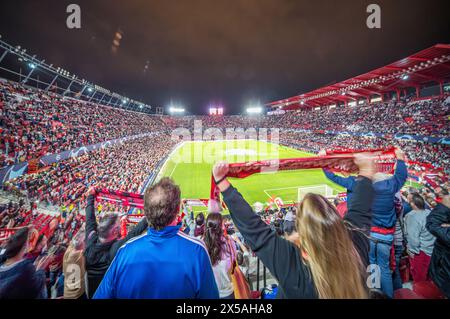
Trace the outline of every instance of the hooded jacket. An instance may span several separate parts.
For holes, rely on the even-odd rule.
[[[449,208],[442,204],[438,204],[427,217],[426,223],[426,227],[430,233],[436,237],[435,244],[429,268],[429,274],[434,283],[443,291],[447,298],[450,298],[450,227],[443,227],[442,224],[450,224],[450,208]]]
[[[42,269],[37,271],[35,267],[30,259],[25,259],[9,266],[0,265],[0,299],[40,299],[46,297],[45,288],[46,280],[45,273]]]

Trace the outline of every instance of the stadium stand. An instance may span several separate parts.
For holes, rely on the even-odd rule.
[[[0,163],[3,166],[38,158],[47,154],[56,154],[62,151],[93,144],[161,129],[162,123],[158,116],[151,116],[81,101],[57,95],[51,92],[46,92],[8,81],[0,83],[1,115],[1,146],[2,152]]]
[[[97,261],[105,270],[113,260],[110,247],[136,227],[116,216],[129,214],[152,221],[180,238],[180,247],[194,252],[203,259],[209,253],[216,263],[209,270],[208,291],[193,292],[183,286],[176,292],[183,297],[233,297],[240,295],[270,297],[266,287],[260,290],[259,257],[270,272],[269,277],[282,296],[293,298],[365,298],[371,295],[358,284],[341,291],[327,291],[325,282],[305,282],[294,288],[281,272],[287,266],[273,261],[270,257],[280,252],[275,248],[284,244],[290,258],[297,258],[295,274],[304,274],[309,271],[301,262],[314,254],[305,247],[314,244],[311,238],[297,237],[298,220],[317,226],[306,218],[302,208],[269,206],[255,213],[234,188],[224,183],[225,177],[216,172],[214,177],[231,211],[231,218],[195,222],[192,207],[188,207],[173,221],[144,210],[125,206],[118,202],[95,202],[96,220],[91,222],[89,233],[84,234],[85,212],[88,196],[97,189],[111,189],[119,192],[141,194],[145,201],[151,201],[144,193],[153,182],[163,162],[178,144],[170,134],[176,128],[193,129],[197,120],[206,128],[280,128],[280,144],[319,155],[323,149],[335,150],[385,149],[397,145],[406,155],[406,159],[397,156],[397,168],[406,162],[409,176],[414,177],[421,191],[403,187],[406,174],[402,174],[401,183],[384,200],[389,212],[402,225],[390,225],[383,230],[398,231],[403,241],[407,238],[403,222],[407,216],[419,216],[422,228],[414,230],[422,244],[431,242],[423,237],[432,238],[432,253],[424,250],[415,253],[402,246],[397,264],[390,258],[392,272],[387,277],[400,275],[404,282],[391,294],[381,289],[383,293],[395,298],[449,298],[450,268],[437,273],[436,268],[441,260],[449,260],[448,228],[450,223],[449,182],[450,156],[448,139],[449,133],[450,99],[447,93],[427,98],[405,96],[355,106],[345,105],[299,108],[287,109],[272,115],[244,116],[154,116],[74,99],[9,81],[0,81],[0,166],[3,173],[1,198],[5,198],[0,206],[0,298],[28,297],[33,298],[83,298],[96,295],[82,284],[74,288],[70,284],[67,260],[75,260],[83,272],[90,268],[83,256],[84,248],[99,244]],[[380,177],[372,173],[359,180],[355,201],[346,202],[337,196],[334,201],[340,212],[327,200],[316,210],[334,222],[333,230],[346,238],[342,231],[350,223],[363,227],[372,227],[369,215],[372,198],[378,196],[370,181]],[[46,282],[30,295],[10,294],[9,289],[15,283],[11,268],[20,275],[29,270],[38,274],[45,273]],[[172,197],[178,187],[165,179],[153,189],[161,202],[147,204],[173,214],[181,198]],[[368,238],[345,240],[345,247],[357,247],[359,257],[351,255],[344,266],[357,267],[351,260],[368,259]],[[427,279],[417,283],[407,261],[412,264],[419,254],[425,260]],[[152,235],[147,234],[130,241],[127,248],[119,251],[119,259],[127,260],[126,252],[140,251],[140,238]],[[267,241],[252,237],[249,219],[266,236]],[[324,198],[305,196],[307,205],[314,207]],[[102,284],[98,297],[112,296],[107,283]],[[424,200],[425,207],[416,207],[414,199],[418,196]],[[394,195],[400,198],[399,208],[394,212]],[[238,270],[230,277],[226,271],[231,265]],[[354,272],[350,278],[355,284],[361,274]],[[359,162],[361,171],[367,170],[368,162]],[[25,228],[30,230],[27,234],[28,247],[23,240]],[[136,296],[124,289],[119,296]],[[149,296],[168,297],[153,290]],[[322,267],[322,261],[310,260],[316,267]],[[14,174],[20,165],[26,165],[26,169]],[[299,242],[305,246],[299,257]],[[141,262],[148,266],[152,262],[142,258]],[[51,162],[41,160],[47,156],[52,156]],[[390,184],[383,178],[376,183]],[[67,151],[71,151],[71,156],[60,156]],[[222,242],[228,242],[226,249],[220,246]],[[167,262],[171,256],[159,256]],[[342,283],[340,274],[333,278]],[[186,236],[197,233],[197,239]],[[222,235],[222,222],[227,232]],[[181,229],[172,232],[177,224]],[[388,278],[392,285],[396,278]],[[196,232],[197,228],[208,236]],[[84,147],[89,150],[78,153]],[[172,189],[169,195],[164,189]],[[206,249],[202,240],[207,240]]]

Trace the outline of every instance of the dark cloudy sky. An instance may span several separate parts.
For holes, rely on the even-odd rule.
[[[0,33],[7,42],[27,48],[28,52],[104,87],[152,105],[167,106],[171,100],[182,104],[193,113],[205,113],[210,102],[223,103],[228,113],[240,113],[248,101],[259,100],[263,103],[297,94],[368,71],[435,44],[450,42],[449,0],[416,0],[314,0],[310,1],[292,0],[76,0],[13,0],[0,3]],[[382,11],[382,27],[379,31],[366,28],[366,6],[371,3],[380,4]],[[81,7],[81,30],[71,30],[66,27],[66,5],[77,2]],[[120,29],[123,35],[118,52],[114,55],[111,50],[114,33]],[[147,61],[149,68],[144,72]]]

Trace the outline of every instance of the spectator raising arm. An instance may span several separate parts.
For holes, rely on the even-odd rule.
[[[111,248],[111,255],[114,256],[117,252],[119,248],[123,245],[129,240],[141,234],[148,228],[148,224],[147,220],[144,216],[139,223],[129,232],[128,232],[127,236],[115,242],[114,243]]]
[[[245,201],[240,193],[225,179],[217,185],[223,194],[223,198],[230,212],[233,221],[236,227],[237,227],[252,251],[260,258],[263,263],[280,283],[283,287],[288,282],[289,278],[288,276],[291,272],[293,268],[304,267],[301,263],[297,254],[297,248],[290,242],[276,235],[276,233],[254,213],[250,205]],[[214,177],[216,181],[222,179],[228,173],[228,164],[220,163],[214,167]],[[301,282],[305,280],[305,276],[298,278]],[[306,269],[302,270],[306,275]]]
[[[402,188],[406,181],[408,176],[407,167],[406,168],[405,157],[404,152],[397,148],[395,152],[396,153],[397,161],[395,171],[393,177],[380,182],[380,184],[384,183],[386,185],[379,187],[385,189],[389,189],[391,193],[397,193]]]
[[[310,193],[306,195],[299,207],[297,215],[298,241],[293,243],[279,236],[255,214],[250,206],[226,178],[228,171],[228,163],[218,163],[213,170],[213,175],[216,182],[230,211],[231,217],[247,243],[278,281],[280,286],[278,297],[299,298],[366,298],[367,292],[364,283],[363,264],[367,263],[369,246],[367,236],[361,233],[361,229],[353,229],[357,226],[368,228],[370,221],[371,204],[373,195],[373,189],[371,181],[374,171],[373,159],[362,154],[355,158],[355,162],[360,169],[359,175],[356,179],[355,197],[350,203],[348,221],[355,223],[349,228],[337,213],[335,207],[322,196]]]
[[[85,230],[86,242],[87,242],[91,235],[91,233],[97,231],[97,223],[95,213],[95,206],[94,208],[95,200],[95,196],[96,192],[94,188],[92,187],[91,187],[88,192],[87,202],[86,211],[85,209],[86,215],[86,232]]]
[[[325,169],[323,169],[323,171],[326,177],[333,182],[347,189],[347,190],[352,192],[355,184],[355,177],[349,176],[351,177],[342,177],[337,175],[332,172]]]

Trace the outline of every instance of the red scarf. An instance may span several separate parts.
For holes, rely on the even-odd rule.
[[[377,156],[375,163],[377,172],[393,173],[395,164],[395,148],[387,149],[363,150],[345,149],[347,150],[328,150],[324,156],[270,160],[258,161],[242,163],[233,163],[229,165],[229,172],[227,176],[233,178],[244,178],[257,173],[271,172],[288,170],[309,169],[316,169],[320,168],[329,170],[335,172],[358,173],[359,169],[354,162],[354,154],[363,152],[370,153]],[[210,202],[216,201],[220,201],[219,191],[212,175],[211,180]],[[209,205],[215,207],[220,207],[220,205],[213,204]]]

